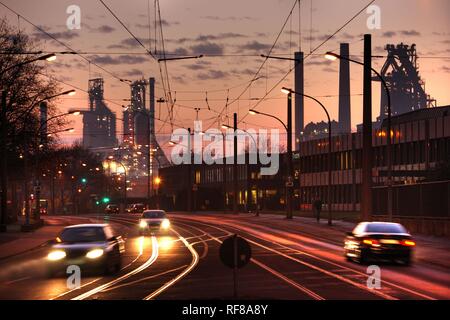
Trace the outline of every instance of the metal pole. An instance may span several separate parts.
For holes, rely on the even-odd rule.
[[[292,155],[292,92],[290,91],[287,97],[288,101],[287,106],[287,145],[288,151],[287,149],[288,163],[288,177],[286,187],[287,194],[286,209],[286,219],[293,219],[292,204],[292,191],[293,187],[291,185],[293,182],[293,176],[292,169],[293,165],[292,160],[293,162]]]
[[[388,104],[387,125],[387,205],[388,221],[393,221],[393,194],[392,183],[393,185],[392,176],[392,147],[391,124],[391,98],[389,89],[384,79],[380,74],[380,79],[384,86],[386,91]]]
[[[6,139],[7,133],[6,102],[6,92],[7,91],[3,90],[1,99],[0,122],[1,126],[0,137],[0,158],[1,184],[0,188],[1,193],[0,214],[0,231],[6,231],[7,215],[7,188],[8,190],[7,181],[7,156]]]
[[[236,214],[238,213],[238,177],[237,154],[238,150],[237,145],[238,141],[237,140],[237,113],[233,113],[234,125],[234,151],[233,172],[233,180],[234,192],[233,199],[234,197],[233,206],[233,213]]]
[[[152,175],[151,164],[151,142],[150,144],[151,136],[150,138],[151,130],[150,132],[151,121],[150,114],[147,113],[144,109],[143,112],[147,117],[147,169],[147,209],[150,209],[151,190],[152,178],[151,173]]]
[[[192,167],[191,142],[191,128],[188,128],[188,151],[189,155],[188,172],[188,211],[191,212],[192,210],[192,194],[193,190],[192,179]]]
[[[328,195],[327,193],[328,201],[328,225],[332,226],[332,207],[331,209],[332,204],[331,197],[332,177],[332,163],[331,159],[332,153],[332,149],[331,142],[332,144],[331,133],[331,120],[328,115]]]
[[[361,219],[364,221],[371,221],[372,201],[372,195],[371,191],[372,183],[372,84],[371,86],[372,79],[371,72],[372,74],[371,61],[371,34],[364,34],[364,62],[363,85],[363,119],[362,164],[362,183],[361,206]]]

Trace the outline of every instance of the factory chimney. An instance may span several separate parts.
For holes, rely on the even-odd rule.
[[[340,59],[339,80],[339,127],[340,133],[351,133],[351,122],[350,99],[350,78],[349,61],[344,59]],[[349,58],[349,43],[340,43],[340,56],[345,58]]]

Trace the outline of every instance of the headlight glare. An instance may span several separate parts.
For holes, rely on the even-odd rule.
[[[161,224],[161,227],[164,229],[168,229],[170,226],[170,221],[168,219],[164,219]]]
[[[86,255],[86,257],[90,259],[94,259],[98,258],[103,255],[104,251],[103,249],[92,249],[94,250],[90,250]]]
[[[147,222],[143,220],[141,220],[139,224],[140,228],[146,228],[147,226]]]
[[[65,256],[66,258],[66,253],[64,251],[60,250],[54,250],[56,251],[52,251],[48,254],[47,259],[51,261],[55,261],[63,259]]]

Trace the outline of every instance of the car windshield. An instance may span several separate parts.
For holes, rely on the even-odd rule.
[[[393,224],[375,223],[371,223],[366,226],[366,232],[373,233],[407,233],[407,232],[404,227],[398,224]]]
[[[68,228],[63,230],[59,237],[62,242],[91,242],[104,241],[105,237],[104,232],[102,227],[77,227],[73,228]]]
[[[143,218],[164,218],[165,216],[165,212],[163,211],[145,211],[143,214]]]

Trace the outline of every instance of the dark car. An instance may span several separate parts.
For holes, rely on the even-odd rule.
[[[354,260],[360,263],[364,263],[375,260],[379,260],[400,261],[408,266],[411,262],[413,250],[416,244],[409,233],[401,224],[386,222],[361,222],[355,227],[353,231],[348,233],[344,243],[345,257],[349,260]]]
[[[143,213],[146,208],[144,204],[140,203],[136,203],[138,204],[132,204],[128,209],[127,207],[127,212],[132,213]]]
[[[64,228],[57,238],[48,242],[51,246],[47,256],[48,266],[48,275],[52,276],[60,272],[65,272],[66,268],[71,265],[76,265],[80,267],[82,271],[98,270],[105,273],[118,272],[121,267],[121,260],[122,254],[125,250],[124,241],[121,236],[115,235],[108,224],[81,224]]]
[[[156,233],[168,231],[170,227],[170,222],[166,215],[165,211],[161,210],[145,210],[142,215],[139,221],[139,232],[141,236],[147,233],[155,234]]]
[[[108,205],[107,205],[105,209],[105,213],[110,214],[118,214],[120,210],[119,206],[118,205],[110,204]]]

